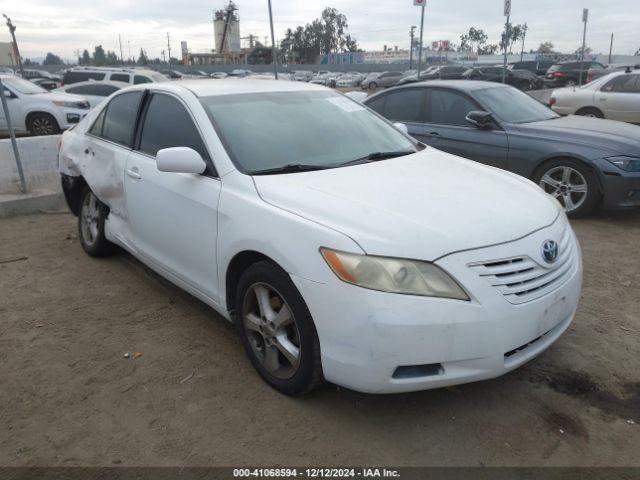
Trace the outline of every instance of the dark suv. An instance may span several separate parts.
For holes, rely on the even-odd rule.
[[[548,69],[554,64],[554,60],[534,60],[532,61],[525,61],[517,62],[510,64],[508,68],[512,70],[527,70],[536,75],[543,76],[547,73]]]
[[[542,87],[542,80],[535,74],[527,70],[513,70],[507,69],[505,79],[507,84],[515,87],[521,90],[534,90]],[[462,78],[468,80],[477,80],[502,83],[504,68],[500,66],[488,66],[486,67],[477,67],[469,69],[463,74]]]
[[[587,83],[587,74],[590,69],[604,69],[605,67],[601,63],[592,61],[573,61],[567,62],[557,63],[551,66],[547,72],[545,78],[545,87],[554,88],[563,87],[569,85],[579,84],[582,76],[582,84]]]

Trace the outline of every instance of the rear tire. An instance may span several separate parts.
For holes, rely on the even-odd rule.
[[[301,395],[314,389],[323,383],[319,341],[312,317],[301,295],[286,272],[270,261],[261,261],[250,266],[240,277],[235,300],[237,314],[235,324],[250,361],[265,382],[275,389],[287,395]]]
[[[605,117],[602,111],[597,108],[593,107],[584,107],[586,108],[579,109],[576,113],[576,115],[585,116],[587,117],[598,118],[604,119]]]
[[[117,251],[117,247],[106,239],[104,231],[105,222],[108,214],[108,207],[97,198],[87,185],[81,194],[79,207],[78,222],[78,237],[85,252],[92,257],[105,257],[113,254]]]
[[[50,114],[42,112],[43,113],[36,113],[29,116],[27,123],[27,128],[31,134],[37,136],[54,135],[60,133],[60,128],[55,118]]]
[[[553,160],[544,164],[536,173],[533,180],[547,193],[556,199],[565,209],[568,216],[572,218],[584,217],[592,212],[600,200],[600,193],[596,179],[591,171],[578,160],[568,158]]]

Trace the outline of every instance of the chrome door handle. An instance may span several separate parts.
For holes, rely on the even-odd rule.
[[[134,179],[139,180],[143,177],[138,173],[138,171],[131,169],[127,169],[126,172],[128,176]]]

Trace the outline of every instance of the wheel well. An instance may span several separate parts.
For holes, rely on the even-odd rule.
[[[29,124],[32,118],[37,115],[47,115],[54,119],[59,128],[58,122],[54,115],[48,112],[44,111],[33,111],[28,113],[25,119],[25,125],[28,129],[29,128]]]
[[[265,255],[255,251],[244,251],[235,255],[229,264],[226,275],[226,307],[232,319],[235,320],[235,300],[238,283],[243,272],[252,265],[261,261],[269,261],[277,265],[273,260]]]
[[[590,110],[594,110],[599,112],[603,115],[605,114],[599,108],[592,106],[586,106],[588,107],[583,107],[579,109],[574,113],[577,115],[579,115],[581,111],[582,112]]]
[[[62,188],[67,204],[74,215],[78,216],[80,208],[80,198],[84,189],[87,184],[85,180],[82,176],[75,177],[63,174],[61,178]]]
[[[591,173],[595,179],[597,184],[599,193],[602,194],[603,188],[600,177],[596,172],[594,168],[586,162],[576,157],[560,156],[547,159],[540,164],[533,172],[530,179],[535,182],[536,177],[541,170],[548,164],[554,161],[561,160],[570,160],[575,161],[579,163]]]

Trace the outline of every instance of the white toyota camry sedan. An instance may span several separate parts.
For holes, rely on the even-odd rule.
[[[405,392],[498,377],[534,358],[557,340],[572,322],[580,296],[582,272],[580,247],[560,205],[530,180],[426,147],[362,105],[325,87],[300,82],[203,80],[139,85],[118,91],[62,137],[59,160],[64,190],[70,208],[78,217],[80,243],[90,256],[106,256],[118,245],[180,287],[199,298],[235,324],[250,361],[266,383],[287,394],[302,394],[326,380],[362,392]]]

